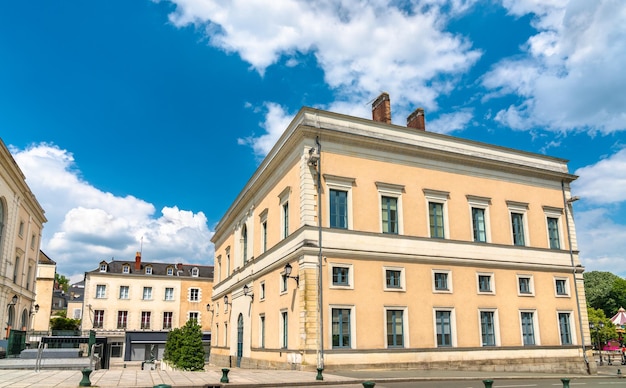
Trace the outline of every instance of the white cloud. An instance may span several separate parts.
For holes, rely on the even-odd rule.
[[[519,16],[530,14],[534,16],[533,25],[539,32],[529,38],[525,47],[526,56],[519,59],[503,59],[483,79],[483,86],[496,92],[490,96],[512,93],[523,98],[523,102],[498,112],[495,119],[505,125],[518,129],[528,129],[538,126],[557,131],[579,130],[584,129],[594,132],[610,133],[626,129],[626,94],[622,93],[626,86],[626,75],[621,67],[626,60],[626,3],[618,0],[552,0],[503,0],[503,4],[512,15]]]
[[[436,119],[425,124],[428,131],[446,134],[448,134],[454,131],[466,129],[467,126],[473,117],[472,111],[467,110],[462,110],[462,111],[441,115]]]
[[[285,58],[287,66],[293,66],[296,54],[313,54],[324,73],[325,81],[334,92],[338,102],[333,105],[333,110],[348,114],[370,115],[367,109],[363,109],[363,102],[377,97],[382,90],[392,95],[392,110],[399,112],[394,117],[403,118],[419,105],[429,111],[437,110],[436,97],[451,90],[449,80],[468,70],[480,58],[481,52],[472,48],[470,42],[463,37],[444,31],[448,20],[467,11],[475,1],[471,0],[428,0],[412,2],[400,2],[388,0],[359,1],[355,0],[329,0],[318,2],[299,0],[287,0],[271,2],[261,0],[221,2],[209,0],[170,0],[176,7],[169,20],[178,27],[192,25],[203,27],[211,45],[226,51],[236,53],[261,74],[270,66]],[[240,144],[251,144],[258,156],[269,150],[268,142],[277,138],[269,115],[265,126],[273,129],[266,135],[240,140]]]
[[[618,152],[605,159],[599,161],[593,165],[582,167],[574,172],[580,177],[573,184],[573,192],[591,203],[598,204],[614,204],[626,201],[626,149],[623,149]]]
[[[611,211],[607,209],[599,208],[588,211],[576,212],[575,217],[576,221],[578,245],[581,252],[580,255],[581,260],[587,271],[597,270],[600,271],[608,271],[626,278],[626,257],[623,252],[626,252],[626,239],[622,238],[626,235],[626,225],[614,223],[610,218]]]
[[[262,158],[267,154],[276,143],[293,118],[293,115],[287,113],[280,105],[273,103],[265,103],[265,121],[259,125],[265,129],[266,133],[258,137],[253,136],[238,139],[238,144],[244,145],[248,145],[252,147],[256,156]]]
[[[180,210],[176,207],[166,207],[161,210],[161,215],[156,217],[154,205],[132,196],[120,197],[97,189],[81,178],[71,153],[54,145],[41,143],[22,150],[10,147],[11,152],[25,175],[27,183],[46,212],[47,222],[44,226],[42,250],[57,262],[57,272],[71,277],[73,281],[81,279],[84,272],[96,268],[100,260],[110,260],[113,256],[118,260],[134,260],[135,253],[143,244],[144,260],[149,261],[160,261],[194,263],[211,265],[213,255],[213,247],[210,241],[212,233],[207,226],[207,219],[203,213]]]

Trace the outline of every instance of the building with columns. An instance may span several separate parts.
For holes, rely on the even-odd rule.
[[[35,311],[35,282],[43,225],[47,221],[43,209],[26,183],[26,178],[5,145],[0,138],[0,321],[4,327],[0,336],[2,340],[8,338],[11,329],[28,331],[32,325],[31,318]]]
[[[213,236],[215,256],[211,363],[226,366],[297,369],[378,368],[384,367],[449,368],[583,372],[596,368],[587,358],[589,336],[581,265],[578,258],[570,185],[577,177],[569,173],[566,160],[491,145],[426,131],[423,109],[416,110],[407,120],[407,127],[392,124],[389,97],[385,92],[372,104],[372,121],[310,108],[301,109],[220,220]]]

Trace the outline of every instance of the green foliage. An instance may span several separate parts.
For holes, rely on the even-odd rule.
[[[80,325],[82,320],[78,319],[72,319],[64,317],[55,317],[50,320],[50,324],[51,330],[79,330]]]
[[[603,310],[590,307],[587,308],[592,342],[596,347],[598,343],[606,344],[608,340],[618,338],[615,325],[605,315]]]
[[[69,287],[69,279],[64,276],[57,273],[55,273],[55,281],[64,292],[67,292]]]
[[[202,334],[201,329],[195,320],[189,320],[183,327],[174,329],[168,333],[167,340],[165,347],[164,359],[170,363],[175,367],[187,371],[200,371],[204,370],[204,348],[202,342]]]
[[[603,310],[605,316],[610,317],[617,313],[618,309],[626,306],[626,281],[618,276],[608,272],[592,271],[584,274],[584,278],[585,292],[588,306],[597,309]]]

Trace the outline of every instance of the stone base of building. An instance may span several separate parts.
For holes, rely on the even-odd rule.
[[[594,363],[589,365],[590,370],[582,357],[547,357],[504,359],[493,359],[446,361],[402,362],[367,363],[367,355],[363,355],[363,363],[325,363],[324,371],[329,372],[345,370],[381,369],[390,370],[410,369],[421,370],[446,370],[479,371],[516,372],[558,373],[582,375],[594,374],[598,371]],[[222,367],[237,367],[251,369],[266,369],[289,370],[316,371],[316,365],[310,364],[293,363],[284,361],[274,361],[242,357],[237,366],[237,357],[233,356],[217,355],[212,354],[210,358],[210,364]]]

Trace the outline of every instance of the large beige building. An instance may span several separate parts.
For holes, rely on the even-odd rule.
[[[134,261],[102,261],[97,269],[86,273],[84,286],[82,330],[96,330],[96,336],[106,338],[107,352],[113,362],[123,360],[128,361],[158,359],[162,359],[167,334],[171,329],[181,327],[190,319],[196,319],[203,331],[204,340],[209,347],[211,325],[210,298],[213,282],[213,267],[178,263],[172,264],[142,261],[141,255],[138,251]]]
[[[36,332],[48,332],[50,329],[50,322],[53,305],[53,294],[56,271],[56,263],[45,254],[44,252],[40,251],[38,261],[36,279],[36,294],[35,313],[32,319],[32,329]],[[72,317],[69,313],[67,317]]]
[[[423,110],[417,109],[407,120],[407,128],[391,124],[389,96],[383,93],[373,104],[373,121],[309,108],[301,109],[217,225],[214,237],[215,251],[214,317],[211,362],[222,365],[308,369],[351,367],[386,367],[511,369],[583,372],[588,369],[584,343],[589,343],[584,291],[571,207],[570,183],[577,177],[569,173],[565,160],[490,145],[425,131]]]
[[[34,312],[35,300],[35,280],[43,226],[47,220],[44,211],[25,181],[25,177],[4,143],[0,140],[0,318],[3,328],[0,338],[4,339],[8,337],[11,329],[22,330],[29,330],[31,325],[31,317]]]

